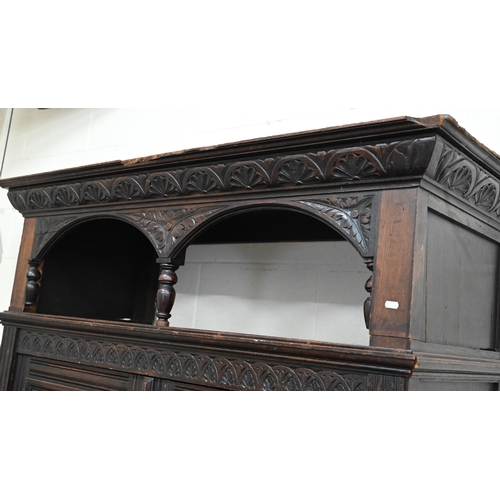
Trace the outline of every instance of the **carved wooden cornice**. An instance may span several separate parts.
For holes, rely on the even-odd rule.
[[[436,167],[428,172],[426,176],[447,191],[458,197],[473,207],[480,210],[496,220],[500,220],[500,180],[496,174],[468,156],[462,151],[446,142],[441,140],[439,145],[441,150]]]
[[[116,209],[147,202],[148,206],[177,204],[176,199],[199,201],[226,194],[237,200],[238,196],[264,198],[295,189],[297,193],[327,186],[334,191],[368,184],[382,188],[384,182],[420,178],[425,175],[436,180],[442,188],[460,195],[489,213],[497,212],[498,184],[500,180],[500,158],[475,140],[450,117],[440,115],[421,119],[401,118],[251,140],[207,148],[202,148],[124,161],[118,161],[9,179],[0,180],[0,187],[8,188],[11,204],[27,217],[86,208],[98,209],[110,205]],[[449,145],[448,150],[443,151],[438,172],[429,172],[435,168],[436,139]],[[463,157],[462,168],[457,166],[457,155]]]
[[[25,216],[56,216],[60,213],[69,214],[103,210],[137,211],[142,207],[174,210],[188,202],[211,203],[222,196],[230,201],[294,197],[296,202],[316,191],[340,194],[343,190],[356,191],[360,188],[382,189],[390,182],[418,181],[424,176],[441,189],[450,192],[496,219],[500,218],[500,158],[473,138],[450,117],[441,115],[421,119],[401,118],[251,140],[124,161],[119,161],[15,178],[0,180],[0,187],[8,188],[11,204]],[[154,225],[154,218],[146,214],[141,221],[151,229]],[[155,236],[163,239],[160,230]]]
[[[180,168],[159,169],[145,173],[134,173],[132,168],[125,168],[117,177],[104,177],[83,182],[50,183],[50,177],[47,185],[25,188],[11,187],[8,196],[13,206],[24,215],[38,214],[53,210],[129,203],[145,200],[175,202],[178,197],[191,198],[228,192],[239,194],[243,193],[288,190],[292,187],[327,185],[361,184],[367,181],[402,178],[422,175],[430,159],[434,145],[434,138],[420,138],[373,145],[349,147],[254,159],[250,157],[246,160],[230,161],[226,163],[193,165]],[[128,169],[133,171],[123,175]]]

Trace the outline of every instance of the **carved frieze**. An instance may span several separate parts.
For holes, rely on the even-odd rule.
[[[383,144],[350,147],[322,151],[231,162],[214,165],[192,166],[176,169],[161,170],[142,174],[137,174],[66,184],[23,189],[11,188],[8,195],[13,206],[23,214],[82,205],[97,205],[128,202],[146,199],[162,199],[183,196],[199,196],[227,191],[246,192],[271,188],[275,189],[324,183],[328,184],[358,182],[365,180],[404,177],[423,174],[428,164],[435,142],[435,138],[422,138]]]
[[[82,363],[87,365],[125,371],[153,377],[163,378],[236,390],[344,391],[361,390],[370,390],[373,386],[372,380],[373,374],[362,372],[351,372],[343,370],[315,369],[292,365],[286,365],[269,361],[247,360],[238,357],[230,358],[202,351],[197,352],[166,347],[160,348],[144,347],[117,342],[83,338],[80,336],[22,329],[20,333],[18,352],[23,354],[36,355],[71,362]],[[404,384],[404,378],[389,376],[392,390],[401,389]],[[377,375],[381,385],[387,375]],[[400,383],[393,383],[396,378]]]
[[[475,162],[465,156],[458,150],[448,144],[445,144],[433,179],[446,189],[465,200],[472,205],[487,212],[497,219],[500,218],[500,183],[482,167]]]
[[[237,162],[231,165],[228,169],[226,176],[228,180],[228,188],[231,190],[250,190],[264,188],[272,183],[271,182],[267,171],[258,161],[250,161],[248,162]]]

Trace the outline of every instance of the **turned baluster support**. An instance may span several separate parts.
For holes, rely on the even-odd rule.
[[[365,263],[369,271],[372,273],[368,279],[365,284],[365,290],[370,294],[367,298],[364,303],[364,317],[366,328],[369,329],[369,325],[371,308],[371,296],[373,285],[373,269],[374,265],[373,258],[365,258]]]
[[[28,312],[35,312],[38,300],[40,289],[40,285],[41,273],[39,267],[41,261],[35,260],[28,260],[29,268],[26,276],[27,278],[25,300],[25,305],[24,310]]]
[[[175,272],[179,267],[177,264],[161,262],[160,267],[159,284],[156,299],[156,326],[169,326],[170,310],[171,312],[175,299],[176,293],[174,287],[178,280],[177,276]]]

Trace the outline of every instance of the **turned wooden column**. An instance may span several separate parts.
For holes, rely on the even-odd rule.
[[[369,294],[364,303],[364,317],[366,328],[369,329],[370,318],[371,306],[372,301],[371,296],[373,285],[373,271],[374,263],[373,258],[365,258],[364,261],[368,269],[371,273],[368,279],[365,284],[365,289]]]
[[[39,267],[41,261],[35,260],[28,260],[29,267],[27,277],[24,310],[28,312],[35,312],[38,300],[40,289],[40,285],[41,273]]]
[[[175,272],[179,267],[177,264],[161,262],[160,267],[159,284],[156,299],[156,320],[155,324],[158,326],[169,326],[169,322],[168,320],[171,316],[170,312],[172,309],[175,299],[176,293],[174,287],[178,280],[177,276]]]

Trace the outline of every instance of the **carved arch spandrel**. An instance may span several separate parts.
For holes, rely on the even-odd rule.
[[[353,244],[360,254],[364,257],[373,256],[373,232],[371,228],[373,216],[372,215],[374,200],[373,194],[368,196],[332,197],[320,198],[309,200],[302,200],[296,203],[306,207],[308,211],[318,217],[340,233],[349,241]]]
[[[248,360],[243,357],[229,358],[205,350],[179,349],[167,346],[159,348],[128,344],[118,341],[104,341],[67,333],[47,332],[23,328],[19,333],[19,352],[36,356],[43,355],[64,361],[81,363],[85,365],[117,370],[125,369],[131,373],[146,374],[150,376],[235,390],[290,391],[357,391],[370,389],[368,373],[328,367],[308,367],[295,363],[285,363],[271,359],[263,360],[251,356]]]
[[[166,210],[161,210],[157,209],[131,213],[122,215],[124,217],[140,227],[142,231],[147,233],[154,244],[159,257],[167,260],[174,257],[180,244],[195,230],[199,228],[206,221],[226,208],[225,204],[224,206],[216,206],[196,208],[174,208]]]
[[[76,216],[46,217],[38,219],[32,258],[42,258],[51,245],[68,230],[78,224],[100,218],[111,218],[127,222],[143,233],[153,245],[159,257],[167,260],[176,256],[201,232],[222,219],[248,211],[265,208],[289,209],[307,214],[321,220],[338,232],[354,245],[362,257],[373,256],[373,238],[371,229],[374,195],[363,196],[342,196],[297,200],[283,200],[279,202],[237,203],[230,205],[215,205],[190,208],[153,209],[129,213],[99,214]]]
[[[33,259],[42,259],[50,247],[69,229],[81,221],[83,221],[88,218],[84,216],[79,217],[77,216],[57,216],[55,217],[41,217],[37,219],[35,234],[31,257]]]
[[[31,259],[42,260],[51,247],[65,234],[71,229],[81,224],[94,221],[98,219],[105,219],[118,220],[130,224],[147,237],[158,253],[158,245],[151,230],[148,232],[144,227],[133,220],[127,215],[117,213],[113,214],[104,213],[98,214],[75,216],[68,215],[57,217],[44,217],[38,218],[36,226],[35,236],[32,250]]]
[[[199,234],[218,222],[230,217],[247,212],[264,209],[288,209],[308,215],[320,220],[340,234],[353,245],[363,258],[373,257],[373,233],[371,226],[373,218],[372,213],[375,203],[375,195],[365,195],[361,196],[343,196],[307,199],[298,201],[281,200],[277,202],[257,202],[235,203],[231,205],[209,207],[202,209],[187,209],[153,210],[127,215],[151,234],[157,243],[157,249],[159,256],[167,260],[173,259],[183,251]]]

